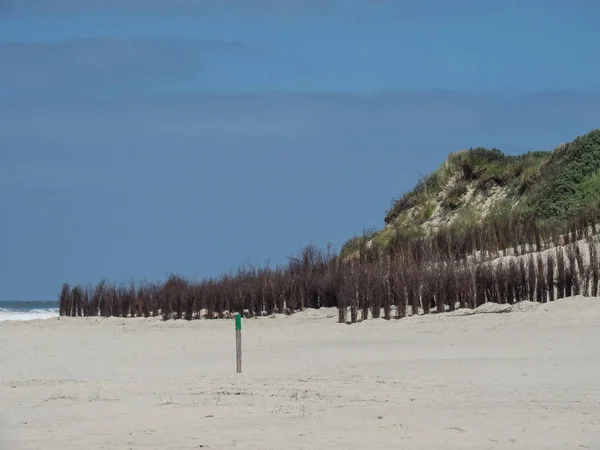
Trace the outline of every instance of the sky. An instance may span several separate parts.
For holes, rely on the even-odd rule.
[[[0,300],[54,300],[63,283],[96,283],[105,278],[118,282],[164,279],[171,272],[195,279],[212,277],[246,264],[282,264],[307,243],[338,247],[365,228],[380,227],[393,199],[411,188],[421,175],[435,170],[450,152],[473,146],[497,147],[509,154],[549,149],[600,126],[600,60],[595,56],[600,38],[600,3],[594,0],[199,0],[0,0]]]

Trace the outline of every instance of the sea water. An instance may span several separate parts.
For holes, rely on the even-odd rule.
[[[54,301],[0,301],[0,321],[22,321],[40,319],[47,319],[59,316],[58,302]]]

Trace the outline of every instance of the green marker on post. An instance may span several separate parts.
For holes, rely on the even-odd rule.
[[[242,317],[239,313],[235,315],[236,342],[236,359],[237,373],[241,373],[242,369],[242,348],[241,339]]]

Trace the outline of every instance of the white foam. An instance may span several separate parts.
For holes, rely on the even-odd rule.
[[[59,315],[59,311],[57,308],[47,309],[35,309],[23,311],[16,310],[3,308],[0,308],[0,321],[24,321],[40,319],[48,319],[60,316]]]

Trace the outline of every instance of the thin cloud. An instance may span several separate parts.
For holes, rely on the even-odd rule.
[[[42,0],[0,0],[5,3],[5,8],[14,13],[48,13],[53,14],[110,11],[134,12],[145,11],[198,12],[206,12],[212,10],[235,9],[270,11],[281,13],[293,13],[324,10],[336,3],[332,0],[187,0],[90,0],[86,1],[70,0],[54,0],[50,1]]]
[[[246,58],[259,60],[270,57],[267,53],[243,43],[205,39],[181,39],[163,38],[122,40],[108,39],[76,39],[58,43],[48,43],[0,42],[0,85],[9,92],[46,93],[51,89],[66,90],[71,92],[120,87],[134,91],[160,82],[171,83],[193,80],[202,80],[204,75],[214,72],[214,68],[228,62]]]
[[[235,10],[267,12],[281,14],[319,13],[355,5],[371,7],[390,6],[398,7],[397,11],[406,16],[434,16],[441,17],[450,13],[466,13],[473,10],[485,11],[492,14],[496,11],[522,6],[522,0],[505,0],[495,3],[478,0],[313,0],[89,0],[85,1],[73,0],[0,0],[0,14],[8,12],[14,14],[63,14],[97,12],[154,12],[205,13],[213,11]],[[598,2],[594,0],[530,0],[542,9],[551,8],[581,8],[598,12]]]

